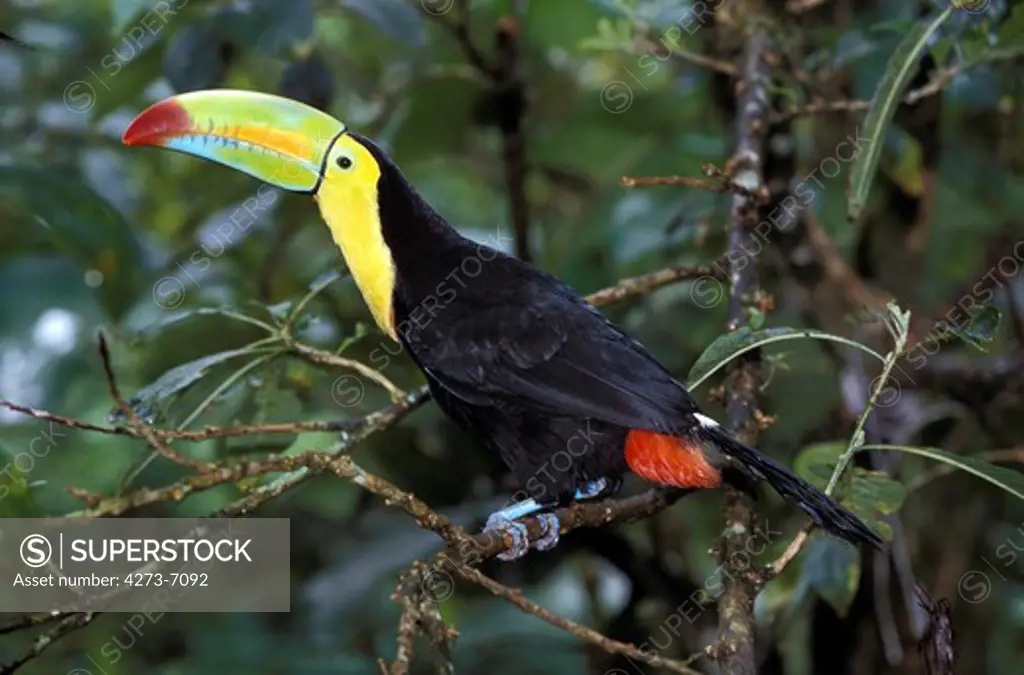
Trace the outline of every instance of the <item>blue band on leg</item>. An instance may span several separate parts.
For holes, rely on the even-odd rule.
[[[534,499],[530,498],[509,506],[507,506],[495,512],[496,516],[498,514],[509,520],[515,520],[532,514],[545,508],[537,503]]]
[[[513,521],[533,514],[546,508],[538,503],[534,499],[530,498],[508,506],[496,511],[494,515],[499,515],[506,519]],[[593,498],[602,492],[606,487],[607,483],[605,479],[587,483],[583,489],[578,489],[574,496],[574,500],[583,500]]]

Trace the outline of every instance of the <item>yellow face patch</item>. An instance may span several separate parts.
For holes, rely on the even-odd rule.
[[[377,161],[365,147],[349,135],[343,134],[336,141],[326,161],[322,181],[315,195],[320,211],[344,257],[348,267],[378,326],[390,336],[397,340],[392,318],[392,297],[395,281],[395,271],[393,259],[384,239],[379,211],[377,187],[380,171]]]

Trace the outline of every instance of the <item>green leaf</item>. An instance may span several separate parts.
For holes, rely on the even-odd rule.
[[[847,504],[858,505],[875,509],[885,515],[894,513],[902,507],[906,496],[906,490],[903,485],[896,481],[884,471],[870,470],[859,467],[854,467]]]
[[[794,461],[794,471],[802,478],[822,489],[828,484],[833,470],[838,462],[839,457],[847,448],[847,444],[844,440],[814,444],[803,448],[798,454]]]
[[[233,358],[254,353],[251,347],[220,352],[185,363],[168,370],[155,381],[139,390],[136,395],[126,402],[134,408],[140,417],[147,418],[155,414],[160,405],[179,394],[203,377],[210,368]],[[114,414],[115,419],[123,419],[123,415],[119,411]]]
[[[906,488],[883,471],[873,471],[858,466],[846,471],[845,478],[838,484],[835,496],[841,504],[863,520],[868,525],[882,534],[884,538],[891,539],[891,528],[881,517],[895,512],[901,508],[905,499]],[[821,489],[826,489],[840,456],[848,446],[844,440],[809,445],[799,453],[794,462],[794,470],[798,475]]]
[[[913,74],[917,63],[931,36],[952,13],[952,7],[947,7],[940,15],[928,23],[920,22],[914,25],[897,47],[887,66],[886,71],[875,93],[864,124],[863,138],[865,145],[855,157],[851,175],[851,184],[847,218],[853,221],[859,219],[865,207],[881,154],[885,132],[894,115],[905,90]]]
[[[854,547],[836,538],[822,534],[815,534],[810,541],[803,566],[803,572],[807,581],[813,590],[833,608],[840,617],[845,617],[857,592],[861,571],[860,555]]]
[[[724,334],[715,339],[704,351],[691,368],[687,378],[687,388],[693,390],[730,361],[747,352],[777,342],[796,339],[815,339],[838,342],[861,350],[884,362],[884,357],[865,345],[843,337],[820,331],[788,328],[772,328],[755,331],[746,326],[737,330]]]
[[[978,307],[970,307],[970,319],[967,325],[961,328],[951,324],[947,327],[950,333],[981,351],[987,351],[987,346],[993,341],[1001,319],[1001,311],[996,307],[989,305]]]
[[[765,313],[756,308],[751,308],[749,312],[749,318],[748,325],[752,330],[757,331],[763,327],[766,319]]]
[[[976,476],[1012,494],[1019,499],[1024,500],[1024,473],[990,463],[968,455],[958,455],[936,448],[895,445],[866,445],[857,448],[857,451],[897,451],[924,457],[939,461]]]
[[[844,496],[840,499],[840,503],[863,521],[870,527],[880,533],[884,539],[891,540],[893,535],[891,527],[882,517],[896,512],[902,507],[906,494],[906,488],[883,471],[876,471],[855,467],[848,471],[849,481],[848,489],[841,490]]]
[[[117,210],[75,177],[49,169],[26,166],[0,167],[0,200],[15,204],[14,213],[22,215],[4,226],[18,227],[21,220],[23,228],[33,228],[37,239],[50,240],[56,247],[81,264],[84,272],[92,270],[103,276],[96,292],[112,318],[117,319],[131,306],[142,283],[141,247],[128,223]]]

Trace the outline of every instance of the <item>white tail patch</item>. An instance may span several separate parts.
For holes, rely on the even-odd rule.
[[[700,425],[705,428],[715,428],[720,425],[713,419],[707,416],[700,413],[694,413],[694,415]]]

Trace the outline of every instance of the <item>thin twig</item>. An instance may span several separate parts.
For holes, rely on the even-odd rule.
[[[496,34],[497,72],[493,80],[491,96],[498,117],[497,121],[502,137],[502,152],[509,212],[514,234],[516,255],[523,260],[531,261],[530,238],[530,207],[526,189],[528,169],[525,123],[528,105],[525,85],[522,75],[519,42],[522,26],[517,18],[509,16],[499,20]]]
[[[782,554],[774,561],[770,567],[770,576],[775,577],[781,574],[788,566],[799,554],[805,546],[814,527],[813,523],[804,527],[790,543]]]
[[[528,104],[525,84],[522,75],[519,40],[522,27],[521,16],[504,16],[498,22],[495,32],[495,54],[493,59],[486,58],[471,35],[470,0],[452,0],[456,3],[455,20],[442,19],[440,14],[431,14],[453,34],[467,61],[481,74],[488,85],[487,95],[501,134],[504,175],[510,218],[515,238],[515,255],[524,260],[531,260],[529,241],[530,212],[526,189],[528,167],[524,126]]]
[[[128,494],[95,500],[94,496],[89,499],[93,502],[89,508],[64,515],[68,518],[93,518],[119,515],[127,511],[155,503],[181,501],[198,492],[222,485],[236,483],[246,479],[270,474],[294,471],[300,468],[323,469],[335,458],[332,454],[312,451],[298,455],[278,456],[258,461],[252,460],[220,465],[208,471],[187,477],[175,483],[159,488],[143,488]]]
[[[445,659],[445,667],[440,671],[448,675],[453,674],[451,645],[458,636],[458,631],[445,623],[440,614],[439,603],[453,590],[445,578],[441,577],[424,562],[415,561],[410,569],[400,575],[399,583],[391,598],[403,608],[396,637],[396,655],[391,667],[384,675],[407,675],[412,660],[415,636],[422,633]]]
[[[753,190],[734,181],[729,171],[722,170],[710,163],[706,163],[702,167],[704,174],[713,180],[684,176],[647,176],[641,177],[623,176],[620,180],[625,187],[631,187],[680,186],[739,195],[750,198],[759,203],[767,203],[768,196],[765,190]]]
[[[494,595],[507,601],[523,611],[540,619],[610,653],[620,654],[655,667],[686,675],[699,675],[698,671],[693,670],[686,662],[665,658],[649,651],[644,651],[633,645],[611,639],[596,631],[552,612],[528,599],[517,589],[510,588],[492,579],[474,568],[462,563],[453,563],[454,569],[466,579],[482,587]]]
[[[63,617],[60,613],[47,612],[39,614],[28,614],[17,617],[3,624],[0,624],[0,635],[7,634],[40,626],[57,620]]]
[[[872,412],[876,406],[881,392],[885,389],[893,368],[904,352],[908,336],[910,313],[903,313],[898,307],[890,306],[890,322],[895,341],[893,349],[887,354],[881,375],[875,380],[876,384],[863,411],[859,417],[846,449],[839,458],[824,492],[828,495],[832,495],[857,450],[863,443],[864,434],[863,430]],[[780,575],[799,554],[807,543],[814,527],[813,523],[804,527],[769,568],[772,576]]]
[[[248,436],[266,434],[291,434],[305,432],[338,432],[351,429],[357,422],[349,420],[340,421],[319,421],[242,425],[226,427],[216,426],[207,426],[199,430],[178,430],[150,427],[150,431],[160,439],[177,439],[196,442],[219,438]],[[0,399],[0,406],[33,418],[84,431],[137,438],[146,438],[143,432],[135,427],[99,425]]]
[[[998,61],[1012,60],[1024,56],[1024,50],[1017,48],[988,51],[983,58],[971,59],[951,67],[938,69],[930,81],[924,85],[908,92],[901,102],[905,105],[913,105],[924,99],[941,93],[947,85],[957,77],[980,64]],[[849,113],[867,111],[871,105],[871,100],[843,100],[839,101],[816,101],[806,105],[794,107],[774,114],[770,120],[773,125],[798,116],[835,112]]]
[[[73,418],[52,413],[0,399],[0,407],[8,409],[44,421],[49,421],[62,426],[88,431],[107,434],[125,435],[140,438],[144,438],[143,434],[137,429],[130,427],[118,427],[99,425],[86,422]]]
[[[650,273],[621,280],[615,285],[587,296],[587,300],[596,306],[601,306],[650,292],[664,286],[681,280],[705,278],[725,279],[721,266],[714,264],[666,268]]]
[[[895,345],[887,356],[882,372],[877,381],[877,385],[872,392],[865,408],[858,421],[846,451],[840,456],[837,464],[824,491],[826,495],[832,495],[858,447],[864,444],[864,428],[867,420],[877,404],[879,396],[884,389],[895,365],[904,352],[907,343],[909,322],[909,313],[901,313],[897,308],[893,307],[893,317]]]
[[[452,0],[456,3],[455,22],[441,19],[441,14],[430,14],[439,19],[443,26],[452,32],[456,40],[467,59],[476,69],[490,79],[496,79],[499,74],[499,68],[491,63],[484,55],[472,38],[471,27],[470,4],[469,0]]]
[[[708,55],[686,50],[674,43],[670,50],[663,41],[656,42],[645,37],[639,43],[641,54],[659,53],[657,58],[661,58],[661,53],[667,52],[676,58],[687,63],[732,77],[739,77],[739,71],[734,64]]]
[[[396,642],[396,655],[390,670],[390,675],[407,675],[414,651],[414,642],[419,618],[418,613],[420,596],[416,594],[411,597],[402,595],[399,600],[402,610],[399,621]]]
[[[686,176],[644,176],[638,177],[624,176],[619,180],[623,186],[628,188],[659,186],[676,186],[689,187],[718,192],[730,192],[734,187],[727,183]]]
[[[289,349],[295,354],[312,363],[349,370],[366,378],[377,384],[387,391],[393,402],[397,402],[403,399],[407,394],[398,387],[380,371],[357,360],[345,358],[295,341],[286,335],[284,340]]]
[[[32,646],[25,654],[14,661],[0,668],[0,675],[10,675],[29,662],[39,657],[59,640],[67,635],[88,625],[99,615],[95,611],[68,615],[61,619],[59,623],[46,633],[37,637]]]
[[[323,452],[333,456],[346,452],[356,444],[374,433],[390,427],[428,400],[430,392],[424,387],[409,394],[401,401],[365,417],[360,428],[350,432],[343,432],[343,437],[332,449]],[[217,513],[217,517],[232,517],[246,515],[265,502],[295,487],[317,473],[308,467],[300,466],[269,483],[253,489],[244,497],[221,508]]]
[[[126,417],[131,425],[146,439],[156,452],[175,463],[201,471],[207,471],[217,468],[216,463],[198,460],[183,456],[171,449],[154,434],[152,430],[138,415],[133,406],[129,405],[121,395],[119,391],[113,369],[109,350],[105,335],[101,332],[99,336],[99,351],[103,365],[109,391],[117,406]]]

